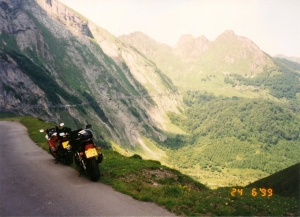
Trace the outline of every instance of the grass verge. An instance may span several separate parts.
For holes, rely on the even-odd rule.
[[[179,215],[188,216],[213,216],[211,215],[223,216],[300,216],[300,207],[299,198],[295,197],[284,197],[276,195],[273,191],[271,196],[268,192],[264,197],[262,192],[256,187],[256,195],[253,197],[253,188],[249,188],[235,187],[236,191],[231,188],[221,188],[214,190],[209,189],[201,183],[195,181],[191,178],[175,170],[162,165],[158,161],[144,160],[139,155],[134,155],[131,157],[125,157],[114,151],[110,150],[103,150],[105,156],[104,161],[100,165],[101,175],[100,182],[110,185],[115,189],[121,192],[129,195],[138,200],[153,202]],[[18,121],[24,125],[28,130],[30,138],[38,145],[48,151],[46,140],[45,142],[44,134],[39,133],[39,129],[55,125],[52,123],[47,123],[42,120],[31,117],[13,117],[13,115],[0,113],[0,120]],[[267,189],[269,186],[260,186]]]

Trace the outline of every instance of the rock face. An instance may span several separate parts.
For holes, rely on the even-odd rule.
[[[108,140],[113,141],[123,147],[130,149],[140,144],[144,154],[148,152],[143,139],[154,138],[158,142],[165,139],[163,131],[167,131],[168,118],[165,112],[172,111],[177,112],[180,105],[180,97],[168,93],[177,90],[170,80],[160,72],[156,65],[143,56],[129,45],[122,42],[106,31],[57,1],[53,0],[30,0],[26,1],[0,0],[0,54],[1,76],[0,89],[1,93],[0,104],[2,108],[18,110],[19,114],[33,114],[38,117],[56,122],[63,121],[67,118],[74,127],[81,127],[87,122],[91,123],[96,131]],[[150,151],[150,158],[159,159],[154,153]],[[34,109],[38,107],[43,107],[43,109]]]
[[[230,67],[232,71],[231,73],[235,73],[240,74],[237,70],[233,70],[235,65],[240,68],[240,65],[244,64],[244,73],[241,75],[248,77],[252,77],[262,72],[265,67],[273,67],[274,65],[269,57],[255,44],[249,39],[245,37],[237,36],[232,30],[227,30],[217,37],[216,40],[211,43],[210,51],[208,51],[208,55],[212,55],[214,53],[219,55],[215,57],[215,61],[219,64],[228,65],[230,66],[226,67],[229,71]]]
[[[207,50],[209,45],[209,41],[204,37],[206,36],[201,36],[197,38],[195,38],[191,35],[183,35],[179,40],[175,48],[174,49],[174,53],[180,57],[183,61],[187,62],[191,62],[196,61],[200,57],[203,52]]]
[[[92,36],[88,25],[89,21],[79,14],[76,14],[76,12],[72,11],[66,7],[66,6],[61,3],[57,1],[48,0],[46,1],[42,0],[38,0],[37,2],[42,8],[50,17],[55,18],[61,22],[65,25],[73,30],[73,32],[76,32],[87,36],[92,37]]]
[[[14,9],[18,8],[21,4],[22,0],[1,0],[0,2],[1,8],[8,9]]]
[[[38,86],[33,83],[31,79],[27,76],[17,67],[16,63],[12,60],[10,56],[1,53],[2,57],[7,61],[0,60],[0,88],[1,92],[0,99],[0,108],[9,110],[22,107],[24,109],[20,112],[23,114],[27,113],[28,114],[34,114],[29,108],[29,104],[42,105],[48,101],[45,100],[45,96],[42,90]]]

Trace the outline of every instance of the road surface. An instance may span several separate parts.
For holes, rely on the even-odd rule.
[[[116,191],[109,186],[99,183],[92,182],[86,177],[79,177],[77,171],[60,163],[56,165],[53,157],[36,145],[28,136],[26,128],[17,122],[0,121],[0,216],[176,216],[153,203],[142,202],[135,200],[129,196],[120,193]]]

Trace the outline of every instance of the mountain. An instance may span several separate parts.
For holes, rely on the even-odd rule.
[[[204,37],[206,36],[201,36],[197,38],[195,38],[191,35],[187,34],[188,35],[182,35],[179,40],[173,51],[176,55],[180,57],[183,61],[187,62],[191,62],[196,61],[200,57],[202,53],[208,49],[209,41]]]
[[[169,78],[160,72],[156,65],[135,49],[125,44],[105,30],[99,27],[81,15],[55,0],[31,0],[27,1],[15,0],[0,0],[0,7],[0,75],[1,79],[0,86],[1,95],[0,100],[0,107],[2,111],[12,111],[22,115],[27,114],[57,123],[62,121],[73,127],[81,127],[87,123],[92,123],[98,142],[104,146],[121,147],[129,153],[138,153],[145,157],[159,159],[165,155],[163,151],[156,147],[155,142],[150,142],[150,138],[162,142],[166,137],[164,133],[169,127],[176,129],[170,122],[166,112],[178,112],[181,103],[178,95],[172,93],[177,90]]]
[[[136,33],[120,37],[122,41],[129,43],[154,62],[161,71],[171,78],[181,94],[184,104],[182,112],[178,114],[169,113],[172,122],[183,130],[186,134],[169,134],[168,138],[163,144],[167,149],[167,155],[173,157],[168,160],[176,168],[211,187],[234,185],[244,185],[288,167],[300,161],[294,153],[299,153],[300,101],[300,73],[292,67],[289,63],[273,58],[264,52],[248,38],[236,35],[233,31],[227,30],[221,34],[213,41],[207,41],[203,35],[197,39],[190,35],[183,35],[174,48],[156,42],[144,34],[139,33],[140,37],[133,38]],[[155,45],[155,52],[148,53],[152,44]],[[148,48],[147,41],[152,41]]]
[[[171,79],[176,86],[178,86],[177,81],[180,80],[180,76],[181,76],[180,72],[185,70],[187,63],[182,60],[179,56],[175,54],[172,47],[155,41],[145,34],[140,32],[135,32],[128,35],[123,35],[118,38],[125,43],[127,43],[133,47],[134,47],[154,63],[155,63],[158,68]]]
[[[286,59],[290,61],[295,62],[300,64],[300,57],[290,57],[282,54],[278,54],[273,57],[276,58]]]
[[[262,51],[250,40],[246,38],[241,36],[237,36],[233,31],[227,30],[215,39],[210,45],[209,49],[205,52],[203,54],[200,61],[196,65],[204,70],[210,71],[210,73],[218,74],[221,73],[226,75],[229,74],[238,74],[242,75],[246,77],[252,77],[262,72],[265,67],[274,67],[274,65],[271,58]]]
[[[118,37],[121,41],[125,42],[135,47],[138,51],[147,56],[151,56],[157,54],[155,53],[163,51],[168,52],[170,49],[170,47],[161,43],[155,41],[145,34],[141,32],[135,32],[128,35],[122,35]]]
[[[272,189],[274,193],[281,196],[290,197],[300,197],[300,163],[299,163],[280,171],[265,178],[255,181],[255,182],[248,185],[245,187],[251,187],[251,188],[255,187],[259,188],[260,187],[267,187]]]
[[[155,63],[165,74],[171,78],[174,83],[181,90],[192,90],[196,89],[213,91],[217,94],[228,92],[232,95],[232,91],[237,95],[241,95],[241,91],[247,92],[249,96],[253,95],[252,91],[256,88],[248,87],[235,87],[228,91],[229,86],[224,83],[224,79],[231,75],[236,74],[251,78],[263,72],[266,68],[272,71],[276,70],[277,67],[272,58],[259,49],[252,41],[242,36],[237,36],[232,30],[227,30],[217,37],[214,41],[210,42],[203,36],[195,38],[190,35],[183,35],[179,40],[176,46],[172,48],[165,45],[156,46],[156,51],[150,55],[145,46],[140,42],[141,38],[132,38],[133,34],[127,36],[123,35],[120,39],[134,46]],[[261,90],[265,95],[265,91]],[[153,39],[151,44],[154,44]],[[141,49],[143,45],[145,48]]]
[[[300,72],[300,58],[292,57],[291,58],[283,56],[284,55],[276,55],[278,56],[273,57],[277,60],[281,62],[286,65],[292,69],[297,71]]]

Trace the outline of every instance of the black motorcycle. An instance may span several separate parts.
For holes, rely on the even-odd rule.
[[[81,176],[82,172],[86,172],[90,177],[92,181],[98,181],[100,177],[100,170],[98,164],[102,163],[103,157],[103,153],[98,153],[98,150],[101,150],[101,148],[96,146],[93,140],[93,133],[89,128],[92,126],[87,124],[86,129],[77,129],[79,130],[72,131],[71,142],[73,148],[74,154],[74,160],[76,165],[79,166],[81,170],[80,173]]]
[[[70,144],[70,137],[71,129],[67,127],[63,127],[65,123],[61,123],[60,125],[46,130],[46,137],[49,147],[49,151],[52,156],[56,159],[56,164],[60,161],[67,165],[69,165],[73,163],[73,155],[72,148]],[[45,130],[41,128],[40,132],[45,132]]]

